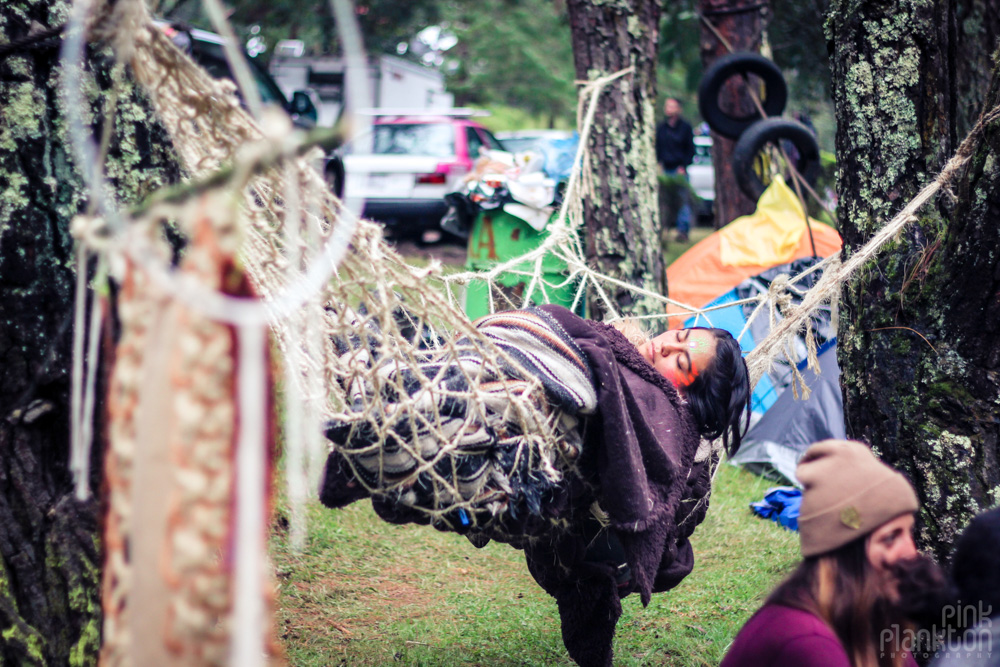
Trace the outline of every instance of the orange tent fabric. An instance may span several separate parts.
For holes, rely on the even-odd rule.
[[[721,247],[723,237],[722,230],[715,232],[691,248],[667,268],[667,275],[669,295],[672,299],[696,308],[700,308],[733,288],[746,279],[762,272],[773,266],[812,256],[812,248],[801,217],[801,208],[797,208],[802,232],[794,252],[764,264],[750,264],[728,265],[723,262]],[[749,239],[756,233],[763,235],[772,234],[775,227],[772,217],[767,215],[763,195],[760,206],[755,214],[739,218],[726,226],[726,230],[739,229],[739,234]],[[810,219],[817,254],[821,257],[827,257],[841,250],[842,242],[838,232],[830,226]],[[678,306],[670,305],[667,312],[682,315],[669,318],[669,327],[680,328],[690,311]],[[730,238],[737,236],[729,232]]]

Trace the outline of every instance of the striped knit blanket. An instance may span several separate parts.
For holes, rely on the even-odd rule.
[[[548,313],[537,309],[504,312],[480,318],[474,323],[478,330],[509,356],[532,377],[541,381],[550,399],[560,408],[573,414],[587,414],[595,411],[597,400],[591,372],[582,352],[572,339]],[[508,378],[519,378],[519,370],[501,358],[500,363]],[[470,363],[476,363],[477,356],[474,352],[467,358]]]
[[[327,434],[356,481],[360,482],[394,521],[431,522],[443,529],[489,531],[493,537],[521,534],[527,524],[541,526],[558,520],[546,513],[558,485],[573,470],[582,448],[580,420],[595,412],[598,399],[585,355],[548,312],[531,309],[494,314],[477,320],[474,325],[500,352],[484,360],[483,346],[463,337],[450,346],[432,346],[410,365],[388,356],[373,363],[356,342],[344,349],[344,353],[362,357],[368,368],[353,379],[349,388],[354,410],[329,424]]]

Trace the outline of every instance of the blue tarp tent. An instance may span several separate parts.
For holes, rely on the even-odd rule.
[[[819,346],[820,374],[815,373],[807,368],[805,340],[799,340],[790,346],[789,353],[793,358],[784,357],[777,360],[770,373],[761,378],[754,390],[752,400],[752,425],[732,462],[762,474],[782,477],[795,483],[794,470],[799,457],[811,443],[828,438],[845,438],[842,398],[839,383],[839,370],[836,359],[836,336],[831,324],[829,311],[822,311],[813,318],[813,327]],[[749,352],[771,330],[769,313],[760,313],[747,328],[747,322],[756,304],[735,305],[738,301],[767,292],[771,281],[779,274],[796,275],[808,268],[815,260],[806,259],[775,267],[746,280],[734,289],[713,300],[708,307],[733,305],[689,318],[684,326],[711,326],[726,329],[739,338],[744,352]],[[808,398],[797,397],[792,389],[792,363],[797,368],[806,387],[811,390]],[[804,290],[811,286],[809,281],[799,286]]]

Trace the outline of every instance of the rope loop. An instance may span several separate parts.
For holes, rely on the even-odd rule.
[[[775,277],[770,284],[767,297],[779,310],[783,314],[790,308],[793,303],[793,296],[790,291],[791,280],[789,275],[782,273]]]

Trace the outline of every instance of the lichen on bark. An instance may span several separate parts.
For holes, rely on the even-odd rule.
[[[922,499],[919,544],[944,559],[955,536],[974,513],[996,502],[993,490],[1000,481],[1000,421],[996,418],[1000,395],[1000,333],[994,295],[1000,292],[1000,235],[994,222],[1000,212],[1000,173],[995,159],[1000,128],[989,127],[967,168],[958,175],[945,194],[924,207],[897,239],[843,288],[839,349],[848,433],[871,444],[884,459],[908,473]],[[845,256],[861,246],[935,176],[958,144],[958,127],[970,127],[977,110],[960,107],[956,57],[989,48],[994,35],[963,34],[955,15],[972,2],[948,4],[922,0],[885,4],[833,1],[826,28],[833,50],[832,66],[837,117],[838,186]],[[992,105],[1000,102],[996,77],[985,98]]]
[[[584,80],[595,80],[631,67],[633,71],[607,87],[601,97],[588,145],[590,180],[594,187],[584,200],[588,261],[600,272],[657,293],[665,292],[665,278],[659,243],[660,234],[654,150],[655,62],[659,4],[652,0],[618,0],[612,3],[593,0],[571,0],[568,5],[574,45],[574,56],[578,77]],[[610,288],[609,292],[619,312],[639,314],[663,311],[662,305],[651,299],[639,297],[627,290]],[[593,316],[602,317],[604,311],[597,299],[589,298]]]
[[[0,61],[0,184],[0,389],[0,605],[0,665],[94,665],[100,638],[98,503],[74,500],[68,468],[70,345],[75,264],[69,220],[85,208],[88,200],[68,146],[64,107],[57,89],[62,73],[57,46],[32,48]],[[121,86],[106,169],[116,200],[127,204],[179,178],[179,170],[165,131],[155,122],[148,99],[124,77]],[[68,2],[13,0],[0,4],[0,44],[24,37],[37,25],[45,28],[62,26],[68,16]],[[84,71],[79,73],[88,104],[81,110],[99,136],[108,104],[113,59],[105,46],[89,43]],[[99,465],[94,461],[91,487],[97,491]]]

